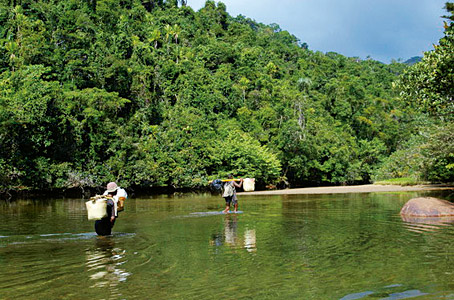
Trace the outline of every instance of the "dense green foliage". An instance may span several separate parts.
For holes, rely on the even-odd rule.
[[[440,39],[439,44],[434,46],[434,50],[425,53],[422,61],[407,69],[397,82],[396,86],[400,92],[400,96],[414,112],[416,121],[413,125],[417,130],[404,144],[385,161],[382,168],[377,172],[377,178],[410,177],[415,179],[439,182],[454,182],[454,67],[454,3],[446,3],[446,9],[450,15],[446,16],[444,37]]]
[[[401,96],[410,103],[415,101],[415,105],[420,109],[447,120],[454,120],[454,101],[453,97],[454,91],[454,32],[453,17],[451,16],[449,20],[449,24],[445,21],[445,36],[439,40],[439,44],[434,46],[436,48],[432,51],[426,52],[421,62],[408,69],[403,76],[400,77],[399,84],[401,91]],[[454,13],[454,4],[448,3],[446,7],[451,14]]]
[[[21,188],[43,189],[98,186],[115,179],[123,186],[150,187],[154,186],[203,187],[209,179],[221,177],[231,172],[236,176],[255,177],[259,185],[286,181],[296,185],[367,182],[381,164],[415,128],[414,112],[424,120],[423,113],[417,111],[416,105],[403,106],[392,90],[392,83],[406,68],[405,64],[394,63],[387,65],[371,60],[363,61],[333,53],[314,52],[292,35],[275,25],[266,26],[241,16],[234,18],[228,15],[224,4],[207,1],[204,8],[196,13],[182,1],[96,0],[2,0],[0,6],[0,182],[2,189]],[[411,71],[417,73],[422,64],[431,65],[431,58],[426,58]],[[440,93],[439,103],[449,102],[449,96]],[[401,85],[411,82],[413,75],[408,75]],[[448,79],[445,89],[452,89]]]

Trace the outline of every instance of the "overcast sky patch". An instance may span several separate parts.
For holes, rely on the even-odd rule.
[[[422,56],[424,51],[432,50],[434,46],[443,35],[443,20],[441,16],[446,14],[444,7],[446,0],[299,0],[282,0],[278,1],[264,0],[224,0],[228,13],[234,17],[240,14],[265,24],[275,23],[295,36],[302,42],[306,42],[311,50],[316,51],[328,52],[332,51],[351,57],[365,58],[369,56],[377,60],[388,63],[393,59],[408,59],[414,56]],[[205,5],[205,0],[188,0],[188,4],[196,11]]]

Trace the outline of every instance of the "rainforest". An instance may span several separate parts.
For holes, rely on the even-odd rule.
[[[168,187],[175,189],[205,189],[210,180],[232,174],[238,177],[254,177],[259,188],[353,184],[400,178],[443,183],[454,181],[454,48],[453,3],[446,3],[446,15],[439,21],[445,25],[444,37],[417,63],[411,66],[400,61],[387,64],[373,60],[348,57],[332,52],[325,53],[311,50],[310,46],[276,24],[266,25],[241,15],[232,18],[222,2],[207,1],[202,9],[195,11],[184,1],[104,0],[0,0],[0,194],[4,196],[16,191],[44,191],[97,188],[112,180],[132,190]]]

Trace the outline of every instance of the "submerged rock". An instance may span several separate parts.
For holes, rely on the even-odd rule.
[[[420,197],[409,200],[402,208],[399,214],[406,216],[429,217],[435,217],[454,216],[454,204],[448,201],[432,197]]]

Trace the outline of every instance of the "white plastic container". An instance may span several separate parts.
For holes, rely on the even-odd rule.
[[[255,189],[255,179],[253,178],[245,178],[243,181],[243,189],[245,192],[254,191]]]
[[[107,200],[104,198],[99,198],[101,199],[97,199],[91,200],[86,202],[86,206],[88,214],[88,220],[99,220],[107,216],[107,210],[106,212],[107,204]]]

